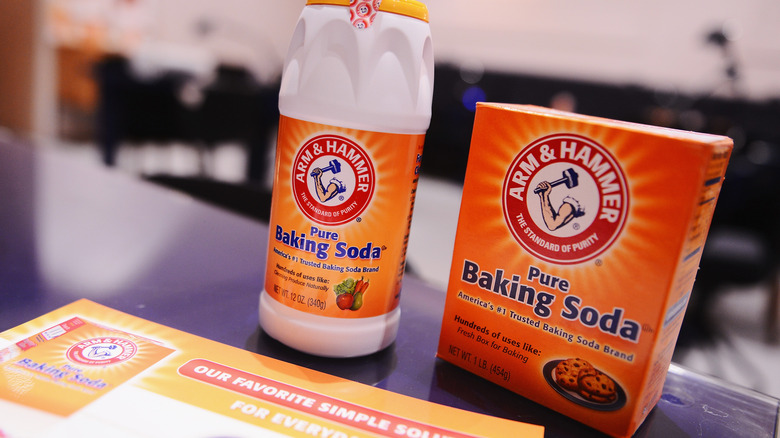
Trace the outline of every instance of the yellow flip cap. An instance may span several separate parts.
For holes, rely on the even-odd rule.
[[[387,12],[412,17],[427,22],[429,21],[427,6],[422,2],[414,0],[382,0],[379,10],[381,12]],[[350,0],[308,0],[306,5],[327,5],[350,6]]]

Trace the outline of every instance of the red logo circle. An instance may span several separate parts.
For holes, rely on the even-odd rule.
[[[66,351],[66,357],[70,360],[77,363],[94,366],[110,365],[126,361],[131,358],[137,353],[138,349],[137,345],[133,342],[127,339],[115,337],[105,337],[101,338],[93,338],[85,340],[73,345]]]
[[[292,182],[293,194],[299,209],[312,221],[325,225],[339,225],[344,224],[356,218],[365,211],[373,196],[375,184],[375,173],[372,161],[364,149],[357,143],[349,138],[337,135],[326,134],[317,136],[305,142],[299,150],[293,162]]]
[[[555,134],[538,139],[527,146],[515,157],[504,179],[502,198],[504,216],[508,227],[517,241],[529,252],[542,260],[563,264],[574,264],[593,259],[603,253],[618,237],[625,223],[629,202],[628,188],[622,170],[613,156],[603,147],[591,139],[576,134]]]

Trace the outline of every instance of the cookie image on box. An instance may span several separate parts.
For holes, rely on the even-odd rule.
[[[585,359],[579,358],[568,358],[550,361],[544,366],[543,373],[549,385],[562,396],[575,403],[600,411],[610,411],[619,409],[625,405],[627,397],[625,393],[618,383],[606,373],[598,369]]]
[[[576,391],[580,389],[579,380],[580,373],[584,371],[596,371],[591,364],[584,360],[579,358],[571,358],[560,362],[555,368],[555,382],[567,390]]]
[[[617,397],[617,391],[615,383],[608,375],[594,369],[580,373],[578,379],[578,391],[579,395],[588,400],[600,403],[607,403],[615,401]]]

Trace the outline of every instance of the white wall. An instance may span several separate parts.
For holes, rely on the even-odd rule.
[[[724,60],[718,47],[705,44],[705,34],[725,25],[734,31],[733,50],[739,61],[742,91],[751,98],[780,97],[780,3],[776,0],[656,0],[652,1],[615,0],[428,0],[437,60],[458,63],[468,60],[481,62],[486,68],[591,80],[635,84],[707,94],[716,89],[723,95]]]
[[[718,47],[705,43],[705,35],[726,25],[735,38],[731,45],[740,67],[740,89],[744,96],[754,99],[780,96],[780,1],[776,0],[493,0],[422,0],[428,5],[437,61],[457,64],[482,65],[485,69],[623,84],[632,84],[691,93],[729,93],[724,84],[724,57]],[[140,0],[131,4],[143,5],[152,17],[144,26],[152,43],[151,49],[161,49],[165,43],[209,51],[223,61],[247,64],[263,79],[271,79],[280,72],[283,58],[298,15],[307,0]],[[57,2],[110,4],[110,0],[47,0]],[[198,23],[207,23],[211,30],[206,36],[197,32]],[[110,17],[115,15],[116,8],[106,8]]]
[[[248,65],[263,80],[272,80],[281,73],[283,60],[298,16],[305,4],[305,0],[153,0],[156,2],[153,23],[150,28],[154,40],[184,44],[191,44],[207,48],[217,55],[220,61]],[[198,32],[199,24],[207,23],[210,30],[205,35]]]

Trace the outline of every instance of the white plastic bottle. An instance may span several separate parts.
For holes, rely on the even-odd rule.
[[[302,12],[292,38],[283,73],[279,103],[281,115],[276,157],[265,286],[259,300],[260,325],[270,336],[298,350],[322,356],[345,357],[365,355],[384,349],[395,340],[400,318],[399,298],[424,136],[430,122],[433,82],[433,52],[426,5],[415,0],[309,0]]]

